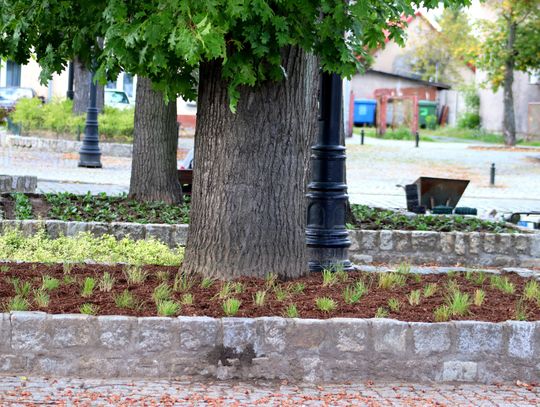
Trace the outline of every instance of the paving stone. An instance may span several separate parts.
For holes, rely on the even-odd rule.
[[[127,237],[134,240],[140,240],[144,239],[145,235],[145,230],[144,225],[131,223],[114,222],[110,224],[114,236],[119,240]]]
[[[438,250],[439,246],[439,239],[440,241],[439,233],[435,232],[426,232],[412,231],[411,234],[411,238],[412,246],[413,250],[418,251],[426,252]]]
[[[454,323],[457,331],[458,349],[462,354],[470,354],[476,357],[481,357],[482,352],[496,353],[502,351],[503,331],[503,326],[500,324],[472,321],[460,321]]]
[[[71,222],[67,222],[66,235],[67,236],[74,237],[82,233],[87,231],[87,223],[85,222],[78,222],[72,221],[74,222],[69,221]]]
[[[409,328],[408,323],[394,320],[380,319],[375,318],[371,320],[372,330],[372,338],[376,352],[379,352],[397,354],[404,354],[407,349],[407,332]]]
[[[39,352],[48,349],[51,337],[47,329],[47,314],[40,312],[20,312],[18,311],[11,314],[11,345],[13,350],[18,351]]]
[[[150,239],[152,238],[161,242],[168,245],[170,244],[171,238],[172,226],[164,224],[148,224],[144,226],[146,230],[145,231],[145,238]]]
[[[226,348],[231,348],[238,352],[242,352],[248,348],[253,348],[255,343],[256,333],[256,320],[252,318],[222,318],[223,342],[223,346]]]
[[[190,352],[199,352],[205,350],[213,349],[218,342],[218,338],[220,334],[221,325],[218,319],[207,317],[190,317],[182,316],[178,318],[179,326],[178,331],[179,333],[180,349]]]
[[[420,356],[427,356],[435,353],[446,352],[450,349],[451,343],[451,332],[452,324],[442,323],[435,324],[429,323],[421,323],[415,322],[410,324],[413,335],[414,349],[415,353]]]
[[[47,323],[51,337],[50,347],[55,348],[66,349],[72,347],[82,347],[93,346],[95,342],[95,317],[79,314],[59,314],[48,316]]]
[[[464,361],[446,361],[443,365],[443,381],[474,381],[477,376],[478,366],[476,362]]]
[[[383,230],[382,232],[381,230],[379,237],[380,241],[379,246],[381,250],[386,250],[384,251],[392,250],[394,247],[394,239],[393,232],[391,231]]]
[[[143,318],[138,318],[138,327],[137,325],[138,337],[137,348],[143,352],[154,352],[167,350],[174,347],[178,333],[179,325],[175,318],[155,317],[147,317]]]
[[[67,222],[56,220],[47,220],[45,226],[46,226],[47,234],[53,239],[55,239],[61,236],[66,236],[67,234]]]
[[[99,344],[103,347],[109,350],[125,351],[129,351],[133,342],[133,334],[137,327],[138,321],[136,317],[118,316],[99,316],[97,319],[97,332]]]
[[[288,324],[293,324],[292,320],[279,317],[263,317],[257,319],[257,340],[255,344],[255,350],[256,354],[262,354],[266,355],[272,353],[277,353],[279,354],[285,350],[287,343],[286,333]]]
[[[0,313],[0,351],[9,351],[11,348],[11,332],[10,313]]]

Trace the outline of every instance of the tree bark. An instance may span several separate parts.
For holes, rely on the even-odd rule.
[[[197,122],[195,137],[195,162],[190,226],[183,269],[188,273],[200,273],[206,276],[229,278],[241,276],[263,277],[270,272],[285,278],[299,276],[307,271],[305,235],[306,219],[306,187],[308,178],[309,152],[317,133],[317,119],[318,67],[316,58],[293,47],[283,51],[282,63],[288,78],[280,82],[265,83],[256,88],[242,87],[236,115],[230,111],[226,84],[221,78],[221,61],[203,63],[200,68]]]
[[[151,80],[139,76],[137,83],[137,101],[135,108],[133,155],[129,195],[130,197],[139,201],[163,201],[170,204],[181,203],[182,193],[177,171],[177,160],[178,130],[176,122],[176,100],[165,103],[163,94],[152,89]]]
[[[73,114],[86,114],[90,99],[90,85],[91,73],[77,57],[73,60],[74,66],[73,88],[74,92],[73,105]],[[96,103],[98,111],[102,111],[104,104],[104,85],[97,85]]]
[[[515,61],[514,51],[514,47],[516,36],[516,31],[517,27],[515,22],[510,19],[508,21],[508,28],[507,49],[508,55],[505,64],[503,91],[504,118],[503,119],[503,133],[506,145],[512,146],[516,144],[516,136],[515,119],[514,102],[512,85],[513,85]]]

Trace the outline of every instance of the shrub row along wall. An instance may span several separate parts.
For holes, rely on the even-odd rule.
[[[434,263],[442,265],[452,265],[459,264],[471,266],[516,267],[540,267],[540,234],[536,233],[497,234],[493,233],[431,232],[385,230],[381,231],[359,230],[350,232],[351,239],[353,243],[350,249],[351,261],[359,263],[384,262],[394,263],[407,260],[413,264]]]
[[[482,233],[398,231],[378,231],[362,230],[349,232],[352,242],[350,249],[351,260],[358,264],[368,264],[374,262],[398,263],[402,261],[407,261],[413,264],[435,263],[441,265],[452,265],[506,267],[540,267],[540,234],[536,233],[496,234],[492,233]],[[115,222],[111,223],[95,222],[68,222],[53,220],[42,221],[30,220],[23,221],[4,220],[0,222],[0,232],[4,229],[18,229],[28,236],[35,234],[39,228],[44,228],[53,239],[59,235],[74,236],[81,232],[89,232],[96,236],[110,234],[118,238],[129,236],[135,240],[153,237],[172,247],[185,245],[187,239],[188,225],[146,224]]]
[[[58,139],[48,139],[36,137],[27,137],[6,135],[2,144],[6,147],[26,148],[36,151],[41,151],[61,153],[69,153],[78,152],[82,145],[81,141]],[[132,156],[132,144],[116,143],[100,143],[100,147],[101,153],[105,156],[128,157]]]
[[[526,322],[484,323],[469,321],[442,323],[408,323],[386,319],[337,319],[321,320],[287,319],[278,317],[217,319],[205,317],[143,318],[113,316],[53,315],[37,312],[16,312],[9,314],[0,314],[0,373],[14,375],[40,375],[112,378],[118,377],[141,378],[178,378],[184,376],[207,377],[221,379],[242,378],[285,379],[297,381],[356,381],[368,379],[447,382],[456,381],[491,383],[519,380],[533,382],[540,380],[540,323]]]

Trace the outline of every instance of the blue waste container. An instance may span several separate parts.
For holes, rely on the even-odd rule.
[[[376,100],[372,99],[356,99],[354,102],[354,125],[358,126],[365,125],[375,125],[375,120]]]

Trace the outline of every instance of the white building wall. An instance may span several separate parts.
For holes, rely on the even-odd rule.
[[[528,120],[529,104],[537,102],[540,102],[540,86],[535,84],[530,84],[530,79],[528,74],[521,72],[515,72],[514,77],[513,91],[514,95],[514,104],[516,123],[516,131],[520,137],[525,137],[529,136],[529,125]],[[479,89],[480,103],[480,113],[482,126],[485,130],[493,132],[502,132],[503,115],[504,111],[502,87],[495,94],[487,84]],[[486,73],[478,70],[477,75],[477,83],[481,84],[486,82]]]

